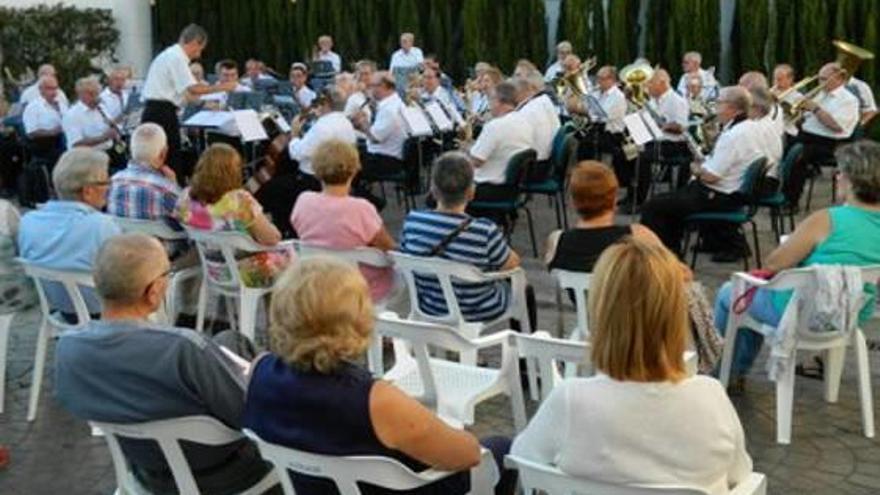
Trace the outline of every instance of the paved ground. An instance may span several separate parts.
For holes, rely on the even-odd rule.
[[[748,448],[754,459],[757,470],[768,474],[770,494],[880,494],[880,441],[867,439],[862,436],[855,377],[851,370],[855,358],[849,354],[838,404],[828,404],[822,401],[822,382],[798,379],[795,404],[793,438],[791,446],[778,446],[775,442],[775,408],[774,389],[759,366],[750,378],[745,395],[733,399],[748,436]],[[102,439],[91,437],[87,426],[62,410],[52,398],[51,368],[47,371],[38,418],[31,424],[25,420],[38,315],[33,310],[16,318],[10,339],[5,412],[0,417],[0,444],[11,447],[12,462],[0,475],[0,495],[111,494],[115,483],[108,451]],[[514,247],[524,256],[530,282],[536,287],[539,300],[539,327],[555,333],[558,320],[552,279],[531,256],[525,225],[520,225],[514,239]],[[499,398],[478,406],[475,430],[478,435],[513,434],[508,401]],[[698,266],[697,275],[712,294],[739,264],[712,265],[705,256]],[[536,200],[534,206],[538,234],[542,239],[554,224],[552,211],[544,200]],[[765,212],[760,218],[761,240],[766,255],[774,246]],[[880,352],[871,351],[871,359],[875,396],[880,392]],[[385,215],[392,231],[398,232],[402,213],[392,203]],[[829,180],[818,185],[819,197],[813,204],[828,204]],[[869,327],[869,338],[880,339],[880,324]],[[573,315],[567,308],[562,314],[567,326],[572,324]]]

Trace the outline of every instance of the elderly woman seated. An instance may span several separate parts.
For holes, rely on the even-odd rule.
[[[704,376],[687,377],[683,358],[688,330],[686,291],[677,258],[665,248],[629,237],[605,250],[595,266],[589,300],[591,323],[591,362],[598,372],[594,377],[569,379],[554,389],[511,448],[512,454],[540,463],[553,464],[569,475],[612,484],[647,486],[675,486],[712,494],[723,494],[749,475],[753,464],[745,449],[744,433],[736,412],[718,380]]]
[[[764,268],[773,273],[796,267],[833,264],[862,266],[880,264],[880,144],[865,140],[843,146],[837,149],[836,158],[840,172],[839,183],[845,198],[844,204],[817,211],[800,223],[790,237],[769,256]],[[788,291],[768,291],[759,289],[755,293],[747,312],[754,320],[774,327],[778,325],[792,294]],[[750,330],[738,332],[731,374],[734,390],[741,390],[744,384],[743,378],[753,363],[763,343],[763,336]],[[715,306],[716,327],[722,335],[726,330],[732,298],[732,287],[729,281],[719,291]],[[876,285],[865,284],[866,301],[859,315],[859,322],[864,322],[872,316],[875,302]]]
[[[244,415],[244,425],[269,442],[326,455],[375,455],[396,459],[414,469],[421,470],[427,466],[448,471],[468,470],[480,461],[480,444],[471,433],[449,427],[432,412],[391,384],[373,378],[368,371],[353,363],[368,348],[374,323],[373,311],[366,282],[356,269],[342,261],[323,256],[301,260],[281,275],[270,308],[270,340],[273,353],[261,357],[253,364]],[[460,494],[467,492],[468,474],[462,472],[420,490],[394,493]],[[294,476],[296,492],[317,495],[338,493],[329,480],[313,477]],[[509,449],[509,439],[494,438],[485,442],[498,461]],[[495,493],[512,493],[512,480],[504,475]],[[374,489],[363,493],[383,494],[392,492]]]
[[[199,230],[240,232],[253,238],[257,243],[269,247],[278,245],[281,240],[281,233],[264,214],[260,205],[254,197],[242,187],[242,159],[238,152],[228,144],[214,144],[203,153],[197,164],[189,187],[182,192],[174,213],[182,225]],[[288,263],[289,253],[283,250],[259,252],[239,260],[239,269],[242,281],[249,286],[270,286],[275,277]]]
[[[385,227],[375,207],[368,200],[350,196],[352,181],[361,168],[357,149],[347,142],[335,139],[326,141],[317,148],[311,160],[315,175],[321,181],[322,193],[304,192],[299,196],[291,214],[290,221],[300,240],[318,246],[346,250],[362,247],[372,247],[385,251],[393,250],[396,244]],[[373,301],[384,300],[389,294],[393,285],[393,273],[391,269],[364,267],[360,270],[368,282]]]

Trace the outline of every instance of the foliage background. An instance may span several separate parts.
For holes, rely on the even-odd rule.
[[[17,78],[28,68],[35,70],[41,63],[52,63],[63,77],[60,82],[64,90],[70,95],[77,78],[100,71],[101,60],[112,61],[112,54],[119,40],[119,32],[114,26],[114,21],[110,10],[98,9],[81,9],[68,5],[59,4],[54,6],[40,6],[24,9],[0,8],[0,65],[8,69]]]

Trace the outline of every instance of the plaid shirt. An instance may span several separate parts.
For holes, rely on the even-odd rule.
[[[132,162],[127,167],[113,175],[107,208],[108,213],[115,216],[137,219],[155,220],[166,219],[172,216],[179,195],[181,191],[178,185],[167,178],[155,169]]]

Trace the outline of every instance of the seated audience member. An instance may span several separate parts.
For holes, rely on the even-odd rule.
[[[801,266],[836,264],[858,266],[880,264],[880,161],[880,144],[872,141],[860,141],[839,147],[835,155],[841,172],[840,184],[845,200],[843,205],[830,207],[813,213],[797,226],[793,234],[766,259],[764,268],[774,273]],[[758,322],[773,326],[778,325],[791,296],[791,291],[770,291],[758,289],[748,308],[749,315]],[[741,389],[743,384],[742,376],[748,372],[761,347],[763,336],[747,329],[738,333],[731,373],[734,379],[734,389]],[[721,334],[726,331],[732,296],[732,287],[728,281],[719,291],[715,309],[716,327]],[[875,301],[876,285],[865,284],[866,300],[858,319],[863,322],[872,317]]]
[[[32,263],[49,269],[85,272],[91,271],[97,251],[106,240],[122,232],[110,216],[100,213],[106,204],[109,181],[107,154],[91,149],[77,148],[64,153],[52,173],[52,180],[58,199],[48,201],[43,207],[29,212],[22,217],[18,238],[20,256]],[[62,311],[69,320],[76,321],[72,303],[61,286],[49,285],[46,290],[51,304]],[[91,290],[83,290],[90,313],[94,315],[101,313],[100,304]]]
[[[37,81],[33,84],[27,87],[21,94],[18,102],[25,105],[35,100],[41,96],[40,81],[43,77],[51,77],[58,81],[58,76],[56,70],[52,64],[43,64],[38,68],[37,75]],[[62,89],[57,89],[57,95],[58,101],[65,107],[69,106],[69,101]]]
[[[401,114],[404,104],[396,90],[396,83],[390,73],[383,71],[374,74],[370,84],[371,95],[377,106],[372,125],[362,112],[355,117],[354,126],[367,136],[367,154],[362,174],[363,179],[367,181],[377,180],[381,177],[397,173],[404,169],[404,144],[407,138],[406,128]],[[418,171],[411,167],[408,171],[410,183],[416,183]]]
[[[360,247],[372,247],[384,251],[395,249],[395,243],[385,227],[375,207],[367,200],[350,196],[352,181],[360,170],[358,151],[352,143],[336,139],[330,139],[318,146],[314,153],[315,175],[322,183],[322,192],[304,192],[298,198],[290,218],[290,222],[299,239],[310,244],[329,248],[349,250]],[[368,282],[373,301],[377,302],[387,298],[393,285],[393,270],[367,267],[361,267],[361,271]]]
[[[518,254],[509,247],[503,234],[496,224],[488,219],[472,217],[465,212],[469,201],[474,198],[473,169],[466,155],[458,152],[448,152],[437,158],[433,166],[431,193],[438,202],[435,210],[412,211],[405,218],[401,236],[400,252],[420,256],[434,256],[473,265],[486,272],[503,271],[518,267],[521,263]],[[464,318],[468,321],[488,321],[498,317],[505,311],[511,299],[510,286],[505,282],[488,282],[484,283],[454,283],[455,294]],[[416,276],[416,284],[420,309],[429,315],[444,315],[448,313],[439,282],[434,276]]]
[[[325,61],[330,63],[334,72],[337,73],[341,72],[342,68],[342,62],[341,58],[337,53],[333,51],[334,42],[332,37],[328,35],[321,35],[317,41],[317,47],[318,49],[313,58],[316,61]]]
[[[598,373],[593,377],[568,379],[553,389],[527,427],[515,439],[510,453],[535,462],[554,465],[568,475],[606,483],[629,486],[675,486],[711,494],[728,494],[730,488],[745,479],[752,470],[752,461],[746,451],[744,433],[735,410],[719,381],[703,375],[687,376],[683,355],[687,347],[688,319],[685,287],[677,259],[665,248],[630,237],[606,249],[595,266],[589,297],[591,363]]]
[[[244,425],[266,441],[306,451],[335,456],[369,455],[393,458],[416,470],[433,468],[450,471],[465,471],[477,465],[480,459],[480,444],[470,432],[449,427],[427,408],[389,383],[374,379],[370,373],[354,363],[368,348],[375,321],[366,282],[358,271],[343,261],[324,256],[299,261],[282,275],[275,290],[270,311],[270,339],[273,352],[258,359],[252,368],[244,416]],[[393,493],[422,494],[462,494],[468,490],[469,473],[463,472],[417,490]],[[297,494],[326,495],[338,493],[330,481],[317,476],[297,476],[292,477]],[[509,449],[509,439],[493,438],[484,442],[499,462]],[[513,493],[512,478],[503,476],[495,493]],[[391,495],[392,491],[374,488],[363,493]]]
[[[242,159],[238,152],[229,145],[218,143],[209,147],[199,159],[189,186],[181,193],[174,216],[184,225],[195,229],[213,231],[235,231],[252,237],[255,242],[268,247],[275,246],[281,241],[281,233],[264,214],[260,205],[254,197],[242,187]],[[253,254],[239,260],[239,271],[243,283],[249,286],[270,286],[276,276],[288,263],[290,253],[282,249]]]
[[[181,191],[175,173],[166,163],[168,149],[165,131],[155,123],[144,123],[137,127],[131,137],[131,160],[127,167],[112,176],[107,208],[108,213],[115,216],[136,219],[163,221],[172,217]]]
[[[26,106],[22,117],[24,130],[29,141],[29,146],[33,155],[47,161],[51,166],[55,164],[64,148],[62,120],[68,109],[67,99],[60,99],[58,80],[52,76],[42,76],[38,82],[39,94]]]
[[[648,244],[663,245],[652,231],[641,224],[615,225],[616,201],[619,186],[614,171],[602,163],[594,161],[579,162],[570,173],[568,191],[573,207],[580,217],[574,227],[566,231],[558,230],[551,233],[548,239],[544,260],[550,269],[559,269],[582,272],[591,272],[599,256],[610,246],[630,235]]]
[[[544,79],[538,71],[530,72],[525,78],[516,78],[517,97],[518,105],[516,109],[527,121],[532,132],[532,147],[537,153],[538,162],[549,160],[552,150],[552,144],[556,133],[561,126],[557,108],[549,96],[544,91]]]
[[[55,395],[63,407],[80,419],[117,423],[136,423],[198,415],[212,416],[233,429],[240,429],[245,396],[245,378],[241,368],[222,352],[219,346],[203,335],[189,329],[162,327],[148,321],[148,316],[160,308],[168,284],[169,262],[161,244],[152,237],[141,234],[123,234],[107,241],[98,252],[94,269],[94,280],[103,305],[102,319],[90,322],[79,331],[66,333],[57,341]],[[221,446],[183,445],[184,452],[202,493],[227,494],[239,493],[262,479],[270,469],[250,442],[242,440]],[[176,493],[175,483],[161,451],[151,442],[121,439],[120,444],[136,479],[153,493]]]
[[[301,108],[306,109],[310,107],[317,94],[307,85],[309,74],[308,68],[305,64],[297,62],[291,65],[289,73],[289,79],[292,85],[295,99]]]
[[[700,212],[731,211],[740,208],[745,200],[739,192],[750,164],[762,155],[755,127],[744,124],[751,105],[750,95],[744,88],[736,86],[721,89],[718,101],[718,118],[723,127],[712,153],[693,172],[696,178],[683,187],[673,192],[655,196],[645,203],[642,209],[642,222],[657,234],[669,249],[681,255],[681,241],[684,233],[685,219],[688,215]],[[713,227],[712,246],[717,252],[712,260],[725,261],[741,258],[747,247],[744,239],[740,234]]]
[[[312,113],[317,117],[312,126],[303,135],[304,116],[300,115],[293,121],[292,132],[294,138],[290,141],[288,149],[291,159],[298,161],[301,179],[306,182],[309,189],[317,191],[321,189],[320,184],[316,178],[312,162],[316,150],[321,144],[330,140],[340,140],[356,146],[357,138],[353,125],[343,112],[346,103],[344,94],[338,89],[334,87],[327,87],[322,91],[320,96],[313,101]]]

